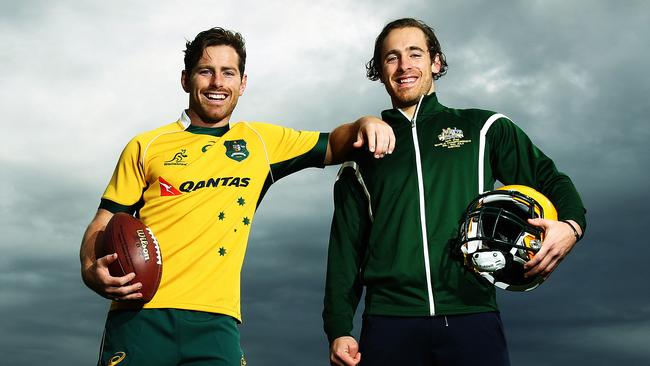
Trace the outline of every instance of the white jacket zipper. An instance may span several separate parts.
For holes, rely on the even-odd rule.
[[[416,121],[420,106],[424,97],[423,95],[419,101],[412,119],[410,119],[412,131],[412,135],[415,151],[416,167],[418,182],[418,190],[420,213],[420,220],[423,243],[424,262],[427,284],[428,295],[430,315],[435,316],[435,308],[431,278],[429,258],[428,244],[426,222],[426,215],[424,193],[424,188],[422,168],[419,145],[417,134]],[[410,118],[400,109],[400,112],[408,119]]]

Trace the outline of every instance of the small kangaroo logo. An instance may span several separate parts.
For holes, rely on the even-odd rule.
[[[173,158],[167,161],[165,161],[165,165],[185,165],[188,164],[184,162],[183,159],[189,157],[186,153],[186,149],[181,149],[180,151],[175,154]]]
[[[186,153],[186,149],[182,149],[181,151],[176,153],[172,159],[171,158],[170,162],[182,162],[183,158],[185,158],[187,157]]]

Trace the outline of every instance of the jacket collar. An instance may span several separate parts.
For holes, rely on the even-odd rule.
[[[428,115],[432,115],[441,111],[445,109],[445,107],[439,103],[435,92],[428,95],[424,96],[418,112],[418,116]],[[405,121],[407,121],[405,116],[396,108],[391,109],[382,111],[381,115],[383,120],[389,123],[402,123]]]

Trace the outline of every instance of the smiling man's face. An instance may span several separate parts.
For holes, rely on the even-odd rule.
[[[246,86],[246,75],[242,76],[238,68],[239,57],[234,48],[226,45],[206,47],[196,66],[192,69],[189,75],[183,70],[181,81],[183,88],[189,95],[189,108],[188,115],[194,125],[210,127],[219,127],[227,125],[239,98],[243,93]]]
[[[402,109],[415,106],[421,96],[433,92],[433,79],[432,72],[437,73],[440,69],[440,63],[437,54],[432,62],[424,32],[416,27],[406,27],[392,30],[383,41],[381,57],[382,69],[381,80],[391,98],[394,107]]]

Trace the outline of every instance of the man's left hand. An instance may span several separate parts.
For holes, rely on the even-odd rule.
[[[576,238],[573,229],[565,222],[538,218],[528,220],[529,223],[545,230],[545,237],[540,250],[524,267],[526,277],[533,277],[539,275],[546,278],[554,271],[559,264],[572,249],[576,243]],[[577,228],[579,225],[574,224]]]
[[[357,138],[353,145],[356,148],[360,148],[367,144],[369,151],[373,153],[375,158],[382,158],[387,154],[391,154],[395,147],[395,136],[392,128],[385,122],[377,117],[369,116],[365,116],[360,118],[355,122],[358,126]]]

